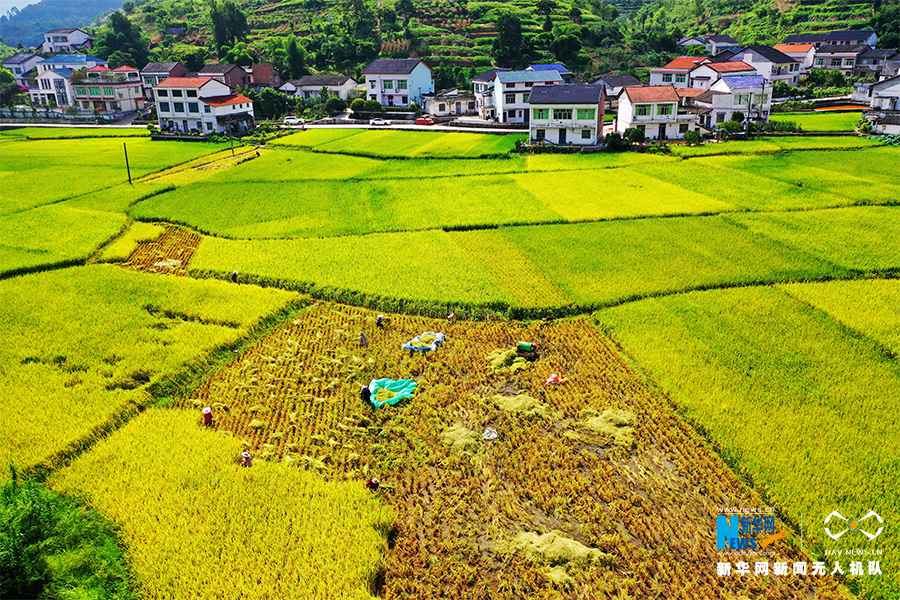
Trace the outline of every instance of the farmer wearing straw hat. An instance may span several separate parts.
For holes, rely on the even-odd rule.
[[[365,484],[366,488],[373,492],[379,490],[380,483],[377,477],[372,477]]]
[[[383,314],[379,314],[376,319],[376,327],[381,328],[385,327],[384,326],[383,324],[384,316]]]
[[[212,411],[211,407],[208,406],[202,409],[204,426],[208,427],[212,425],[212,420],[213,418],[211,413]]]
[[[232,281],[230,282],[237,283],[238,271],[234,270],[230,275],[230,279]]]
[[[246,451],[241,453],[242,460],[240,465],[243,467],[250,467],[252,463],[252,457],[250,453]]]

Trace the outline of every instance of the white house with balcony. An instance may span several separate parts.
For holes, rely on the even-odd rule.
[[[75,106],[82,110],[112,113],[134,112],[140,110],[144,107],[145,100],[139,70],[129,66],[124,66],[113,69],[99,65],[86,70],[83,78],[73,81]]]
[[[156,102],[159,126],[162,131],[203,134],[224,133],[239,134],[253,128],[255,124],[252,100],[240,94],[233,94],[227,85],[217,80],[209,78],[173,78],[165,80],[155,86],[153,91]]]
[[[108,67],[108,62],[102,59],[83,54],[61,54],[39,61],[35,67],[38,74],[35,80],[35,87],[28,90],[29,96],[32,103],[40,105],[72,106],[74,102],[74,91],[70,82],[73,72],[98,66]]]
[[[813,44],[779,44],[772,47],[792,58],[800,63],[800,67],[799,71],[801,75],[808,74],[814,63],[816,49]]]
[[[869,120],[872,125],[874,134],[900,134],[900,76],[895,76],[870,85],[870,103],[871,109],[865,113],[865,118]]]
[[[92,48],[92,42],[93,38],[85,32],[76,28],[65,28],[48,31],[44,36],[44,40],[41,45],[41,52],[48,54],[63,53],[73,53],[86,50]]]
[[[670,85],[679,88],[685,88],[690,87],[689,74],[692,69],[709,60],[707,57],[702,57],[683,56],[676,58],[663,67],[650,69],[650,75],[649,86],[666,86]]]
[[[37,64],[43,60],[41,56],[30,53],[19,53],[2,61],[2,66],[7,69],[13,74],[16,84],[23,86],[28,86],[27,78],[25,76],[28,72],[35,68]]]
[[[421,105],[423,94],[434,93],[434,81],[431,67],[421,60],[417,59],[376,59],[363,72],[365,79],[366,99],[371,100],[376,100],[383,106],[406,106],[414,102]]]
[[[733,112],[742,112],[746,118],[752,121],[768,121],[771,109],[772,89],[772,84],[761,75],[723,78],[712,86],[711,90],[727,94],[731,105],[730,110],[725,110],[724,118],[718,115],[713,125],[732,119]]]
[[[601,85],[563,85],[533,86],[530,96],[530,142],[545,142],[557,145],[598,145],[602,139],[603,109],[605,98],[605,87]]]
[[[740,50],[729,60],[734,62],[741,61],[753,67],[757,73],[773,84],[780,81],[793,86],[798,85],[801,63],[788,55],[770,46],[761,45],[745,46]]]
[[[824,45],[816,49],[814,61],[814,68],[828,70],[837,70],[848,77],[852,76],[856,67],[858,57],[865,51],[869,50],[868,46],[862,45],[849,46],[847,45]]]
[[[495,115],[493,100],[493,90],[496,74],[499,72],[507,72],[512,69],[497,67],[489,70],[473,78],[473,90],[475,97],[476,107],[476,111],[479,116],[485,119],[493,119]]]
[[[618,97],[618,108],[615,131],[621,134],[631,128],[636,128],[644,132],[646,137],[653,140],[682,139],[685,133],[697,128],[697,115],[679,110],[679,94],[674,86],[651,86],[649,87],[625,87]]]
[[[495,74],[492,99],[494,114],[499,121],[505,123],[527,123],[529,119],[530,96],[532,89],[536,86],[551,86],[563,83],[563,77],[556,71],[542,71],[527,70],[523,71],[509,71],[499,72]]]

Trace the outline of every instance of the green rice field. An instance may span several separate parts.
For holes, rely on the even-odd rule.
[[[821,111],[819,112],[795,113],[775,113],[770,116],[770,121],[777,122],[792,121],[798,124],[804,132],[824,132],[853,131],[856,124],[861,120],[861,112],[841,112]]]

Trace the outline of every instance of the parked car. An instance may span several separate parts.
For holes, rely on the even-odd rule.
[[[391,121],[382,119],[383,118],[374,118],[369,121],[369,125],[376,126],[387,126],[391,125]]]
[[[296,116],[286,116],[283,121],[284,124],[289,125],[301,125],[305,124],[305,120]]]
[[[435,123],[431,116],[427,115],[423,115],[415,120],[415,125],[434,125]]]

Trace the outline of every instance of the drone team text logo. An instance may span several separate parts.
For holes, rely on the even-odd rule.
[[[863,522],[873,517],[876,519],[878,524],[884,524],[882,517],[875,512],[870,510],[864,517],[857,519],[847,519],[838,512],[834,511],[827,516],[824,522],[825,525],[824,530],[827,535],[834,540],[839,540],[841,537],[849,532],[854,533],[860,533],[866,536],[870,541],[875,539],[883,532],[883,526],[878,526],[876,531],[873,533],[862,528],[865,526],[870,529],[875,527],[875,521],[865,525]],[[830,527],[827,525],[834,519],[835,523]],[[833,527],[836,531],[836,533],[831,532]]]

